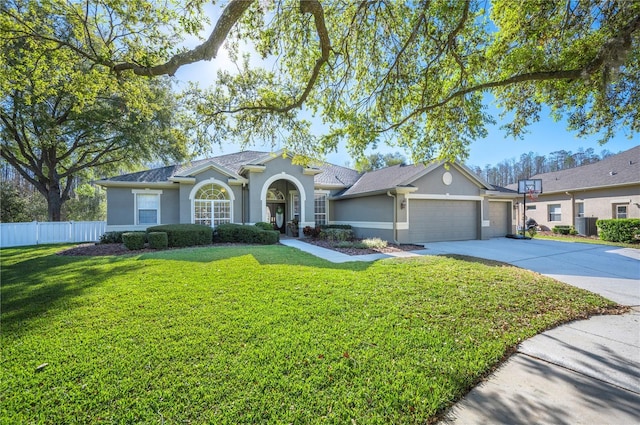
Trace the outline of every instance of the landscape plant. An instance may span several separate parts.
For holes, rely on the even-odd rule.
[[[114,257],[75,257],[55,255],[64,246],[44,246],[4,249],[0,252],[2,333],[2,367],[0,371],[0,423],[209,423],[232,424],[275,423],[432,423],[440,412],[463,395],[525,339],[554,325],[594,314],[617,312],[619,308],[602,297],[523,269],[489,261],[457,257],[427,257],[333,264],[286,246],[239,246],[190,248]]]
[[[144,248],[145,242],[145,232],[126,232],[122,234],[123,245],[130,250],[139,250]]]
[[[640,243],[640,219],[602,219],[596,221],[599,236],[602,240],[614,242],[633,243]]]

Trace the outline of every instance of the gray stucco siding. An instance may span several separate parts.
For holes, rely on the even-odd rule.
[[[126,188],[108,187],[106,192],[107,200],[107,225],[134,225],[134,196],[131,188]]]
[[[135,226],[135,210],[134,189],[130,188],[107,187],[107,224],[110,226]],[[162,191],[160,198],[160,224],[172,224],[180,222],[180,192],[178,188],[174,189],[153,189]]]
[[[175,224],[180,223],[180,192],[178,188],[174,189],[164,189],[160,197],[160,216],[161,224]]]
[[[480,194],[481,188],[474,183],[465,175],[452,166],[447,170],[443,165],[423,176],[410,184],[418,189],[412,194],[448,194],[453,196],[457,195],[472,196],[476,196]],[[451,174],[451,183],[446,185],[443,180],[443,175],[447,172]]]
[[[329,221],[350,222],[348,221],[359,222],[385,222],[392,223],[394,218],[393,207],[393,198],[386,195],[371,196],[343,199],[334,201],[333,214]]]

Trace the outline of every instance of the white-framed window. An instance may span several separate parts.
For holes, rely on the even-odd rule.
[[[196,193],[194,200],[194,223],[198,224],[202,224],[214,227],[220,224],[231,222],[231,201],[226,189],[216,184],[208,184],[201,187]]]
[[[298,192],[299,191],[291,191],[289,192],[290,196],[290,206],[291,210],[290,213],[290,217],[292,217],[295,219],[300,220],[300,196]]]
[[[559,204],[549,204],[548,207],[548,213],[549,221],[551,222],[556,221],[560,221],[562,220],[561,213],[561,205]]]
[[[618,219],[626,219],[628,216],[628,206],[625,204],[616,204],[618,205],[614,205],[615,211],[615,218]]]
[[[155,225],[160,224],[160,195],[162,194],[162,190],[134,190],[132,192],[134,196],[134,221],[136,225]]]
[[[576,202],[575,207],[576,205],[576,216],[579,217],[584,217],[584,203],[582,202]]]
[[[527,205],[526,208],[527,211],[536,210],[536,205]]]
[[[314,200],[315,222],[316,226],[328,224],[328,192],[324,191],[316,191],[314,194]]]

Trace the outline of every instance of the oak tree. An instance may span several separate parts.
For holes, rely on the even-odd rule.
[[[208,89],[191,88],[193,121],[199,125],[197,134],[222,143],[233,138],[245,142],[263,138],[300,152],[329,152],[343,140],[353,156],[362,156],[366,148],[384,142],[408,150],[416,161],[437,157],[446,158],[465,157],[469,142],[486,134],[486,126],[496,120],[486,110],[486,95],[491,94],[508,119],[506,133],[520,137],[530,124],[538,120],[542,105],[550,106],[554,118],[565,117],[577,135],[600,134],[604,142],[616,133],[637,134],[640,127],[638,110],[640,67],[640,1],[562,0],[418,0],[414,1],[274,0],[231,0],[218,4],[219,16],[208,30],[203,0],[161,2],[106,0],[100,2],[56,0],[46,2],[52,19],[66,23],[48,29],[28,19],[30,1],[6,0],[0,11],[12,37],[56,46],[120,77],[173,75],[181,67],[204,60],[215,60],[224,45],[238,65],[234,70],[221,69]],[[322,120],[327,129],[315,139],[310,133],[309,113]],[[203,42],[194,48],[183,48],[185,36],[204,34]],[[265,60],[261,66],[245,55],[250,50]]]

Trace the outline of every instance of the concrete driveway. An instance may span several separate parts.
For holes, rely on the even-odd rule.
[[[640,306],[640,250],[628,248],[620,248],[602,245],[560,242],[547,240],[522,240],[503,238],[495,238],[488,240],[480,240],[456,242],[441,242],[425,244],[427,254],[461,254],[501,261],[538,272],[564,282],[602,295],[618,303],[629,306]]]
[[[503,238],[483,241],[447,242],[425,244],[429,254],[461,254],[501,261],[532,270],[602,295],[623,305],[632,306],[632,313],[618,316],[597,316],[586,320],[573,322],[540,334],[520,344],[516,353],[495,372],[453,407],[442,420],[442,424],[545,424],[636,424],[640,423],[640,251],[597,245],[539,240],[516,240]]]

